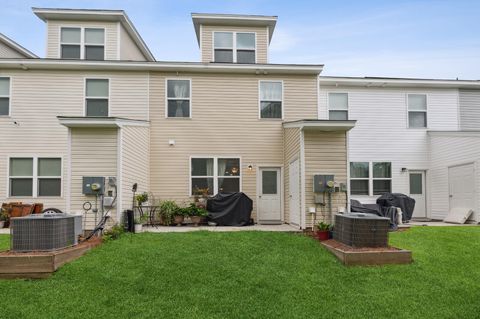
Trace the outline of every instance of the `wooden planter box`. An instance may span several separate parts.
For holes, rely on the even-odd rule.
[[[330,240],[322,242],[323,246],[332,253],[345,265],[374,265],[397,264],[408,264],[412,262],[412,252],[408,250],[405,250],[393,247],[377,248],[369,248],[365,247],[361,248],[357,248],[348,246],[335,240]]]
[[[39,279],[48,277],[60,267],[63,265],[80,257],[93,248],[101,244],[101,238],[97,238],[93,240],[79,244],[79,245],[56,251],[50,252],[39,252],[17,253],[6,251],[0,253],[0,278],[6,279],[29,278]]]

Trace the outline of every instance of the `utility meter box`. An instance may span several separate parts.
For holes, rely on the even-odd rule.
[[[334,182],[334,175],[314,175],[314,179],[313,192],[316,193],[321,193],[331,191],[331,189],[334,185],[328,186],[329,182]]]
[[[105,177],[88,177],[84,176],[83,179],[82,193],[85,195],[103,195],[105,190]]]

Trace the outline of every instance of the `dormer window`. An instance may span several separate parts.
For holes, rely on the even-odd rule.
[[[256,63],[256,54],[255,33],[245,32],[214,32],[214,61],[221,63],[245,63],[252,64]]]
[[[87,28],[61,27],[61,59],[74,59],[97,60],[105,60],[104,54],[105,42],[104,36],[105,32],[104,29],[98,28]]]

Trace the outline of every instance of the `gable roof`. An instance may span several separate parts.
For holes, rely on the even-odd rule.
[[[197,38],[197,39],[200,44],[200,25],[210,25],[233,26],[267,27],[268,27],[269,31],[269,42],[271,41],[278,17],[276,16],[254,15],[225,14],[197,13],[193,13],[191,14]]]
[[[145,57],[149,61],[156,61],[153,55],[127,15],[124,10],[89,9],[75,9],[53,8],[34,8],[31,9],[42,21],[53,20],[66,20],[89,21],[97,21],[120,22]]]
[[[40,58],[37,56],[33,53],[9,38],[5,35],[1,33],[0,34],[0,42],[4,44],[21,55],[27,58]]]

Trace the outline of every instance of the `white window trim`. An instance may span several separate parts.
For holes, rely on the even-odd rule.
[[[193,110],[192,105],[192,98],[193,94],[192,89],[192,78],[182,77],[177,77],[173,78],[165,78],[165,118],[168,119],[174,119],[179,120],[192,119]],[[189,90],[190,94],[188,99],[186,98],[169,98],[168,95],[168,81],[170,80],[188,80],[189,82]],[[187,117],[169,117],[168,114],[168,100],[189,100],[189,116]]]
[[[8,114],[0,115],[0,119],[2,117],[6,118],[11,116],[12,102],[12,78],[9,76],[4,76],[0,75],[0,78],[5,78],[9,80],[9,94],[7,95],[0,95],[0,98],[7,98],[9,99],[8,108]]]
[[[257,41],[257,32],[249,31],[212,31],[212,61],[215,62],[215,51],[216,49],[225,50],[232,50],[232,63],[237,63],[237,34],[254,34],[255,44],[254,48],[255,58],[255,65],[257,62],[258,51],[257,48],[258,48]],[[215,33],[232,33],[232,47],[215,47]],[[239,49],[242,50],[247,50],[245,49]]]
[[[235,155],[223,155],[219,156],[215,155],[216,156],[209,155],[199,156],[201,155],[189,156],[189,181],[188,179],[189,187],[189,192],[188,196],[190,197],[195,196],[192,193],[192,178],[213,178],[213,186],[214,184],[213,195],[218,194],[218,178],[239,178],[239,192],[242,192],[243,187],[242,182],[243,178],[242,167],[242,157]],[[192,159],[196,158],[213,159],[213,170],[214,176],[192,176]],[[218,159],[239,159],[239,176],[224,176],[218,175]]]
[[[111,79],[109,78],[91,76],[93,77],[85,77],[84,80],[84,90],[83,94],[84,98],[83,101],[84,108],[83,113],[86,118],[87,114],[87,99],[107,99],[108,104],[107,106],[108,108],[107,117],[111,117],[111,103],[110,99],[111,93]],[[106,97],[87,97],[86,93],[87,87],[87,80],[107,80],[108,82],[108,96]]]
[[[24,154],[18,155],[13,154],[7,157],[6,187],[6,191],[5,198],[47,198],[63,198],[64,178],[64,156],[52,155],[48,154],[44,155],[26,155]],[[10,177],[10,158],[24,158],[33,160],[33,176],[20,176]],[[53,158],[61,160],[61,176],[38,176],[38,159]],[[10,178],[31,178],[33,183],[32,188],[32,196],[10,196]],[[38,196],[39,187],[38,189],[39,179],[60,179],[61,186],[60,189],[60,196]]]
[[[407,112],[406,123],[406,127],[409,129],[425,130],[429,128],[429,121],[428,117],[429,111],[429,94],[421,92],[408,92],[405,97],[406,107]],[[424,95],[426,99],[426,110],[414,110],[410,111],[409,106],[409,96],[411,95]],[[426,119],[426,126],[424,127],[410,127],[409,122],[409,113],[412,112],[421,112],[425,113]]]
[[[273,121],[283,120],[285,115],[284,112],[284,82],[285,81],[281,80],[271,79],[273,80],[259,80],[258,83],[258,119],[263,120],[275,120]],[[261,101],[262,103],[261,96],[261,83],[264,82],[270,82],[281,83],[282,89],[282,96],[281,100],[272,100],[270,101],[277,102],[281,102],[281,118],[262,118],[261,115]]]
[[[343,92],[338,91],[340,92],[327,92],[327,117],[330,121],[330,111],[343,111],[347,113],[347,120],[349,119],[350,103],[350,99],[349,94],[350,93],[341,91]],[[330,108],[330,94],[346,94],[347,98],[347,109],[340,109]]]
[[[392,176],[393,169],[391,161],[353,161],[349,162],[348,167],[350,167],[350,163],[368,163],[369,175],[367,179],[367,177],[359,178],[354,178],[350,177],[351,176],[351,172],[349,172],[349,187],[349,192],[351,192],[350,185],[350,181],[357,180],[368,180],[368,195],[355,194],[351,194],[351,196],[381,196],[378,194],[374,194],[373,189],[373,181],[380,180],[388,180],[392,183],[390,184],[391,188],[390,191],[392,191],[393,185],[393,177],[387,178],[373,177],[373,163],[390,163],[390,168],[391,170],[390,175]]]
[[[63,59],[62,56],[62,45],[80,45],[80,56],[79,60],[85,60],[85,46],[104,46],[104,53],[103,60],[106,61],[106,28],[101,26],[90,26],[86,27],[77,25],[59,25],[59,40],[58,55],[59,59]],[[91,44],[85,43],[85,29],[102,29],[104,32],[104,41],[103,45],[97,44]],[[72,28],[80,29],[80,43],[76,43],[62,42],[61,39],[61,34],[62,28]]]

